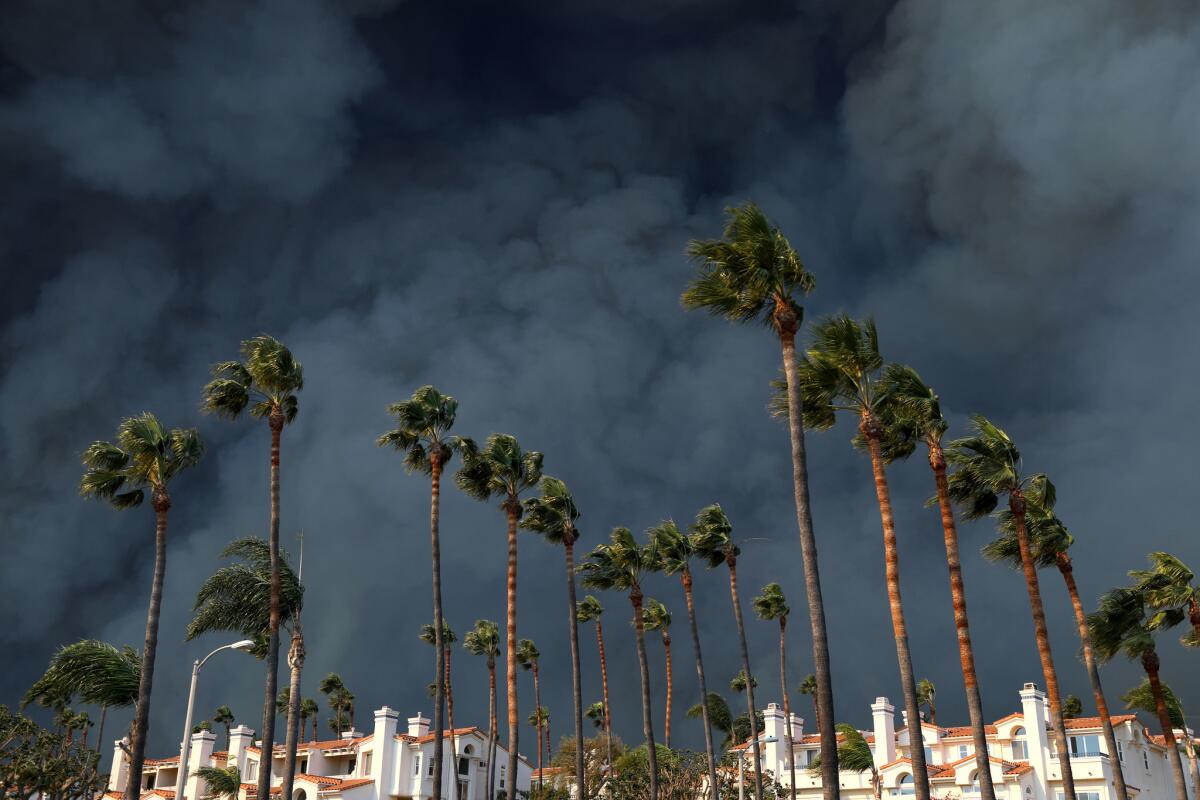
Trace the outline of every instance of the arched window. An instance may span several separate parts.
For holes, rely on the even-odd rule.
[[[469,744],[464,747],[463,753],[470,755],[473,753],[473,746]]]
[[[306,792],[303,788],[299,788],[295,790],[292,796],[293,800],[306,800],[307,797]]]
[[[969,782],[965,790],[965,795],[976,796],[980,794],[979,775],[977,770],[970,773]]]
[[[915,794],[913,775],[906,773],[900,776],[897,782],[897,788],[894,793],[899,796],[911,796]]]
[[[1013,730],[1012,735],[1013,739],[1012,743],[1013,761],[1023,761],[1028,760],[1028,750],[1025,739],[1026,732],[1023,727],[1018,727]]]

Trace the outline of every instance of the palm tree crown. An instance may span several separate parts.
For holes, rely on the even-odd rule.
[[[643,622],[646,630],[659,630],[666,633],[671,625],[672,618],[669,610],[661,601],[651,598],[646,600],[643,609]]]
[[[145,491],[149,489],[157,502],[167,501],[167,485],[180,472],[198,463],[203,454],[203,444],[196,430],[175,428],[168,431],[151,412],[145,412],[139,416],[126,419],[119,426],[115,443],[102,441],[93,442],[83,453],[82,462],[86,469],[80,483],[80,495],[107,500],[118,510],[139,506],[145,499]]]
[[[1149,570],[1136,570],[1129,573],[1136,581],[1138,590],[1151,608],[1156,611],[1151,621],[1153,629],[1170,628],[1187,620],[1191,623],[1189,630],[1181,639],[1181,643],[1188,647],[1200,647],[1200,584],[1195,584],[1196,574],[1176,556],[1163,552],[1153,552],[1148,555],[1153,568]]]
[[[442,394],[434,386],[423,386],[415,391],[409,400],[390,405],[387,412],[397,418],[397,427],[379,437],[376,443],[382,447],[390,446],[405,454],[405,465],[409,472],[418,471],[430,475],[434,456],[443,464],[449,461],[455,451],[460,447],[462,440],[458,437],[447,436],[455,421],[458,404],[454,397]]]
[[[583,577],[583,583],[587,588],[624,591],[641,595],[640,583],[644,574],[653,570],[656,563],[656,551],[652,544],[639,545],[629,528],[617,527],[611,532],[609,544],[600,544],[589,554],[589,560],[580,565],[579,570]],[[591,600],[597,608],[599,604],[590,594],[580,604],[579,619],[584,622],[592,618],[589,612],[584,612],[584,608]]]
[[[779,584],[772,582],[763,587],[762,593],[754,598],[753,603],[757,616],[761,619],[769,621],[775,621],[786,617],[791,613],[785,597]]]
[[[473,628],[465,634],[463,642],[465,648],[472,654],[478,656],[485,656],[490,662],[500,654],[499,644],[500,640],[498,625],[494,622],[489,620],[477,620]]]
[[[1015,493],[1023,496],[1026,489],[1045,480],[1045,475],[1026,476],[1021,473],[1021,454],[1009,435],[980,414],[974,414],[970,419],[975,435],[951,441],[946,458],[955,469],[949,478],[949,487],[952,498],[967,519],[977,519],[991,514],[998,504],[1000,494]],[[1043,491],[1044,503],[1052,508],[1055,496],[1051,483]]]
[[[208,766],[201,767],[195,771],[195,775],[206,783],[209,795],[231,798],[236,798],[240,790],[241,781],[240,772],[237,766],[233,765],[227,768]]]
[[[561,544],[568,539],[573,543],[578,540],[579,533],[575,524],[581,515],[566,484],[560,479],[545,475],[541,480],[541,493],[539,497],[526,499],[523,504],[523,516],[519,527],[542,534],[550,543]]]
[[[431,624],[422,624],[419,636],[420,640],[431,645],[436,645],[436,635],[435,626]],[[443,622],[442,629],[442,640],[445,646],[456,642],[456,635],[450,627],[448,623]]]
[[[690,526],[691,534],[691,547],[694,554],[705,562],[709,568],[714,568],[726,563],[740,555],[740,549],[732,538],[732,524],[719,504],[713,504],[700,510],[697,514],[695,523]]]
[[[241,342],[241,353],[244,360],[220,362],[212,367],[213,378],[203,389],[202,410],[227,419],[236,419],[249,404],[249,413],[257,419],[271,418],[281,424],[293,422],[298,412],[298,400],[295,393],[303,388],[303,368],[287,347],[271,336],[261,335]]]
[[[26,693],[21,702],[22,707],[31,702],[40,702],[51,697],[79,698],[80,702],[108,707],[132,706],[136,702],[141,669],[141,657],[133,647],[119,648],[99,640],[83,640],[62,647],[54,653],[46,671]]]
[[[585,623],[600,619],[604,610],[602,605],[598,599],[592,595],[587,595],[583,600],[579,601],[577,614],[579,623]]]
[[[524,451],[513,436],[506,434],[491,434],[481,450],[472,439],[463,438],[459,440],[463,464],[456,475],[456,482],[459,488],[474,499],[486,501],[494,497],[503,497],[502,508],[507,511],[513,506],[520,513],[519,495],[525,491],[537,487],[542,477],[543,454],[536,451]]]

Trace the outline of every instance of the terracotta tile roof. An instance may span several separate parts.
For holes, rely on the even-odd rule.
[[[534,769],[532,772],[532,776],[535,780],[540,777],[547,777],[564,773],[566,769],[562,767],[547,767],[540,769]]]
[[[1013,712],[995,721],[993,724],[997,726],[1007,721],[1014,719],[1022,718],[1023,714],[1019,712]]]
[[[180,757],[177,754],[176,756],[154,759],[144,759],[144,766],[157,766],[178,763]]]
[[[1033,770],[1032,766],[1027,762],[1019,762],[1006,769],[1004,773],[1006,775],[1019,775],[1027,773]]]
[[[420,744],[426,743],[434,741],[436,737],[436,733],[431,733],[420,737],[416,737],[406,734],[396,734],[395,739],[401,741]],[[452,735],[456,737],[478,732],[481,733],[480,729],[476,726],[462,728],[457,728],[452,731],[447,730],[443,732],[443,737],[448,738]]]
[[[359,778],[340,781],[326,788],[320,790],[319,794],[326,794],[343,791],[367,785],[373,784],[374,780],[370,778]]]
[[[970,726],[960,726],[941,729],[943,738],[948,738],[969,737],[973,736],[973,728]],[[998,731],[995,725],[984,725],[985,735],[996,735]]]
[[[299,773],[295,776],[297,780],[304,780],[312,783],[316,783],[325,786],[333,785],[341,782],[341,778],[326,776],[321,776],[304,773]]]
[[[142,798],[150,797],[175,798],[175,791],[172,789],[167,789],[158,788],[145,791],[141,794]],[[125,793],[117,791],[106,791],[103,796],[115,800],[124,800]]]
[[[249,796],[257,796],[257,783],[241,783],[241,788]],[[274,786],[270,788],[269,795],[282,795],[282,786]]]
[[[371,740],[374,736],[370,734],[352,739],[339,739],[303,742],[297,744],[297,751],[302,752],[312,750],[325,750],[356,746]],[[275,744],[273,750],[274,757],[283,754],[286,749],[286,744]],[[247,752],[261,753],[261,748],[256,746],[247,747]]]
[[[1091,717],[1080,717],[1069,719],[1064,719],[1064,725],[1066,729],[1094,728],[1099,729],[1101,726],[1101,719],[1098,715]],[[1136,715],[1130,714],[1110,716],[1110,720],[1113,725],[1118,725],[1136,719]]]

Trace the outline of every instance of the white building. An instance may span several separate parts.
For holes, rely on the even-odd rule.
[[[429,719],[419,714],[408,719],[405,732],[398,732],[398,712],[386,707],[375,711],[374,733],[345,732],[340,739],[300,743],[292,800],[419,800],[432,796],[434,741]],[[183,800],[202,800],[210,795],[207,787],[194,773],[202,766],[238,766],[243,783],[237,800],[254,799],[263,759],[262,748],[255,746],[253,730],[241,725],[231,731],[228,751],[214,751],[217,735],[208,731],[192,734]],[[486,800],[487,766],[487,735],[475,727],[454,729],[452,752],[448,730],[445,739],[442,797],[452,800],[455,775],[462,786],[462,800]],[[174,799],[180,756],[145,761],[141,799]],[[119,741],[114,747],[107,797],[123,800],[128,776],[128,761]],[[497,795],[503,795],[508,788],[507,749],[497,741],[494,768]],[[272,797],[280,800],[284,755],[284,745],[275,746],[272,761]],[[523,757],[519,757],[515,788],[527,792],[531,784],[531,764]]]
[[[986,726],[990,766],[997,800],[1062,800],[1060,760],[1051,739],[1050,722],[1044,693],[1030,682],[1020,691],[1021,709]],[[1175,791],[1164,738],[1149,731],[1133,713],[1112,717],[1118,753],[1130,797],[1140,800],[1175,800]],[[931,794],[942,800],[978,798],[979,788],[971,727],[940,727],[921,721],[921,736],[929,769]],[[910,729],[895,727],[895,708],[882,696],[872,706],[873,729],[862,733],[871,747],[884,798],[901,798],[913,795]],[[1099,716],[1065,720],[1071,751],[1071,763],[1078,800],[1114,800],[1111,754],[1105,751]],[[765,767],[783,787],[790,787],[790,773],[786,756],[784,714],[776,704],[770,704],[765,711],[760,744]],[[819,752],[819,736],[804,733],[804,720],[792,714],[798,798],[817,800],[821,795],[821,777],[807,768]],[[874,797],[871,773],[842,772],[840,776],[842,795],[850,800],[868,800]],[[753,757],[748,742],[734,747],[744,753],[748,780],[752,780]],[[1197,797],[1189,776],[1189,797]]]

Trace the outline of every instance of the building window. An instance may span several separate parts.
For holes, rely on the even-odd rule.
[[[306,800],[307,796],[306,791],[302,788],[295,790],[293,796],[293,800]]]
[[[348,760],[346,770],[344,774],[349,775],[355,774],[357,764],[357,760],[356,756],[351,756]]]
[[[1025,739],[1025,729],[1022,727],[1016,727],[1012,733],[1013,739],[1012,743],[1013,761],[1021,761],[1028,760],[1028,750]]]
[[[928,746],[923,747],[926,764],[933,764],[933,756],[932,749]]]
[[[362,775],[369,775],[371,771],[373,752],[367,752],[363,754],[360,773]]]
[[[505,788],[506,770],[506,766],[502,765],[500,768],[499,779],[499,788]]]
[[[912,774],[904,773],[899,779],[896,788],[892,790],[892,796],[912,796],[915,792]]]
[[[959,759],[966,758],[969,754],[969,750],[967,745],[959,745],[958,750],[958,755]]]
[[[1143,760],[1146,771],[1149,771],[1150,767],[1149,768],[1148,753],[1148,748],[1144,749],[1142,754],[1143,756]]]
[[[1077,800],[1100,800],[1100,793],[1095,791],[1077,791],[1076,796]],[[1056,800],[1064,800],[1064,793],[1060,791],[1056,793]]]
[[[298,767],[298,772],[302,774],[307,774],[308,758],[309,757],[305,756],[299,760]]]
[[[254,782],[257,778],[258,762],[253,760],[248,760],[245,779],[248,782]]]
[[[964,794],[972,796],[976,796],[980,794],[979,776],[978,771],[973,771],[970,776],[968,785],[965,789]]]
[[[1123,743],[1119,740],[1117,740],[1116,743],[1118,754],[1119,761],[1123,764],[1124,762]]]
[[[426,760],[427,766],[427,776],[432,777],[434,773],[434,767],[435,765],[434,760],[432,757]]]
[[[154,787],[155,773],[151,772],[145,775],[143,782],[145,789],[153,789]]]
[[[460,757],[458,760],[458,773],[461,775],[469,775],[469,768],[470,760],[466,757]]]
[[[1080,735],[1070,736],[1068,740],[1069,744],[1070,752],[1072,758],[1096,756],[1102,755],[1099,742],[1100,740],[1098,735],[1091,734],[1087,735]]]
[[[421,755],[418,751],[418,753],[414,754],[414,767],[413,776],[420,776],[421,764]]]

